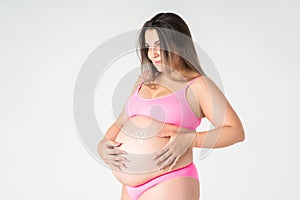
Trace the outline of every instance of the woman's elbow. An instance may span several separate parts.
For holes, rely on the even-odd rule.
[[[242,127],[240,128],[237,130],[236,130],[238,141],[238,142],[242,142],[246,139],[245,134],[245,132],[243,128]]]

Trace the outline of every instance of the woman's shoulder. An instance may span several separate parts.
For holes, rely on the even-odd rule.
[[[224,93],[222,91],[216,83],[209,77],[205,75],[201,75],[200,77],[196,78],[193,82],[190,87],[195,91],[199,91],[197,93],[199,98],[202,97],[202,99],[204,95],[208,97],[214,94]]]
[[[198,81],[198,82],[202,80],[203,81],[206,77],[207,79],[206,75],[197,73],[190,75],[188,79],[187,78],[188,82],[193,82],[193,83],[197,81]]]
[[[195,76],[194,79],[192,79],[190,86],[191,87],[195,89],[200,89],[200,90],[208,87],[215,84],[214,83],[208,76],[207,76],[203,74],[198,74],[198,76]]]

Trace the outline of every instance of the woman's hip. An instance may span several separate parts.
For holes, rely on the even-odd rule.
[[[172,191],[176,191],[176,193],[182,195],[184,198],[187,195],[191,195],[191,193],[196,193],[192,196],[198,197],[199,188],[194,186],[199,186],[198,175],[197,169],[193,162],[192,162],[186,166],[179,168],[153,178],[142,184],[135,186],[126,186],[127,191],[129,195],[130,195],[132,199],[138,199],[141,195],[145,193],[144,197],[146,200],[148,195],[150,199],[157,195],[163,195],[171,197]],[[164,193],[156,191],[159,190],[164,191]],[[176,187],[181,186],[176,190],[175,185]],[[158,185],[159,187],[152,188]]]

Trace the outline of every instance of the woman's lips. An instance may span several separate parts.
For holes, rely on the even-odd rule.
[[[160,64],[162,62],[158,61],[154,61],[155,64]]]

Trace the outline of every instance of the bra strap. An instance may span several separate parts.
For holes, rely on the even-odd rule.
[[[137,94],[142,86],[143,82],[141,82],[138,86],[136,92]]]
[[[198,76],[191,80],[187,85],[187,87],[191,85],[197,78],[202,77],[200,76],[202,75]]]

